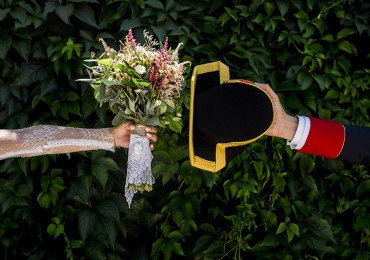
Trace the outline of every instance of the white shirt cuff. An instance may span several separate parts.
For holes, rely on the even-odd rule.
[[[292,140],[291,141],[287,141],[287,146],[288,144],[291,148],[292,149],[299,150],[305,145],[310,129],[310,120],[308,117],[302,116],[297,116],[299,120],[297,129],[295,134]]]

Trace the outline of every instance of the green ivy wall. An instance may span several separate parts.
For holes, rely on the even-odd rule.
[[[191,167],[189,163],[187,140],[188,85],[183,94],[185,125],[181,134],[162,131],[155,146],[153,172],[157,181],[153,192],[136,195],[131,210],[127,206],[123,194],[127,150],[121,149],[114,153],[103,151],[9,159],[0,162],[0,259],[188,259],[366,259],[370,259],[370,177],[368,165],[356,165],[293,152],[281,139],[265,137],[250,145],[221,172],[211,173]],[[91,87],[75,80],[86,76],[83,60],[103,48],[97,40],[102,38],[115,47],[131,27],[139,38],[143,29],[147,29],[161,41],[168,35],[171,47],[182,41],[181,59],[192,61],[192,66],[218,60],[223,61],[242,78],[260,82],[268,82],[279,95],[284,106],[291,114],[311,115],[340,122],[370,126],[369,114],[370,102],[369,84],[370,2],[363,0],[254,0],[250,1],[234,0],[132,0],[47,0],[0,0],[0,128],[19,128],[39,124],[51,124],[93,128],[110,126],[113,115],[108,107],[96,105]],[[191,71],[189,67],[186,76],[189,84]]]

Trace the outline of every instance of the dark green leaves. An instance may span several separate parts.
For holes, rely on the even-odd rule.
[[[98,28],[98,24],[95,17],[94,10],[87,4],[83,4],[75,8],[73,14],[81,21],[95,28]]]
[[[356,196],[358,197],[362,196],[362,195],[367,193],[370,192],[370,180],[366,180],[362,182],[361,182],[359,186],[357,187]]]
[[[111,158],[103,157],[98,157],[97,159],[93,159],[92,161],[91,170],[92,168],[92,173],[100,184],[104,187],[108,181],[109,173],[108,171],[115,171],[119,170],[119,169],[115,161],[114,162]]]
[[[43,257],[72,259],[82,255],[91,259],[242,259],[327,258],[368,259],[370,178],[368,165],[355,165],[292,151],[281,138],[264,137],[246,147],[243,153],[230,162],[225,170],[218,173],[206,172],[191,166],[188,157],[187,113],[189,109],[189,97],[183,95],[182,118],[185,124],[182,128],[175,117],[167,118],[170,128],[177,133],[158,132],[159,141],[155,143],[153,166],[156,184],[151,192],[139,194],[129,211],[123,198],[127,150],[121,147],[115,153],[102,151],[3,160],[0,165],[0,259],[23,259],[25,251],[30,259]],[[95,92],[84,82],[75,82],[85,74],[83,60],[89,58],[92,51],[99,55],[101,46],[97,39],[103,38],[116,47],[129,28],[134,28],[138,37],[145,28],[162,42],[167,34],[172,47],[183,41],[181,56],[192,62],[192,67],[187,69],[187,87],[182,91],[189,93],[191,68],[198,64],[219,60],[223,61],[237,77],[270,84],[278,94],[285,109],[292,115],[309,115],[359,125],[369,125],[370,94],[369,60],[370,11],[367,1],[270,0],[266,1],[209,1],[175,0],[101,1],[94,0],[46,1],[0,1],[0,120],[1,128],[18,128],[35,124],[65,125],[83,127],[109,127],[114,117],[108,105],[99,106],[93,97],[103,89]],[[129,113],[117,115],[115,125],[131,119]]]
[[[97,214],[92,211],[93,210],[84,210],[78,213],[78,222],[79,232],[82,240],[85,240],[90,232],[92,231],[95,226],[97,219]]]
[[[63,179],[59,176],[63,173],[61,169],[53,169],[50,174],[51,175],[43,175],[40,181],[40,184],[42,188],[42,190],[37,197],[37,200],[41,207],[45,208],[49,208],[50,206],[51,205],[56,206],[57,201],[58,197],[58,193],[64,190],[65,188]]]

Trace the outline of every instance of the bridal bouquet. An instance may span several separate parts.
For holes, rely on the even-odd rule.
[[[129,207],[135,192],[151,191],[154,180],[151,171],[152,156],[149,146],[149,141],[145,134],[145,125],[167,127],[175,131],[180,131],[182,126],[181,115],[181,104],[180,94],[185,85],[184,73],[185,66],[191,62],[179,62],[178,53],[181,43],[172,51],[168,46],[168,38],[162,44],[152,38],[154,37],[144,30],[144,44],[139,44],[133,35],[133,30],[129,30],[124,42],[120,42],[120,49],[116,50],[108,46],[104,40],[100,40],[105,50],[98,58],[95,54],[85,62],[93,62],[94,66],[87,66],[90,78],[83,81],[88,81],[93,88],[95,97],[100,104],[108,102],[111,110],[116,114],[112,124],[117,125],[129,120],[133,121],[136,125],[136,129],[131,133],[128,160],[127,176],[125,187],[125,194]]]

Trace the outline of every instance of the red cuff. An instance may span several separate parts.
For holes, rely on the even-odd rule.
[[[336,122],[309,117],[311,125],[309,134],[306,141],[305,145],[298,151],[304,153],[317,155],[329,158],[336,158],[340,153],[343,147],[345,139],[345,129],[343,125]]]

